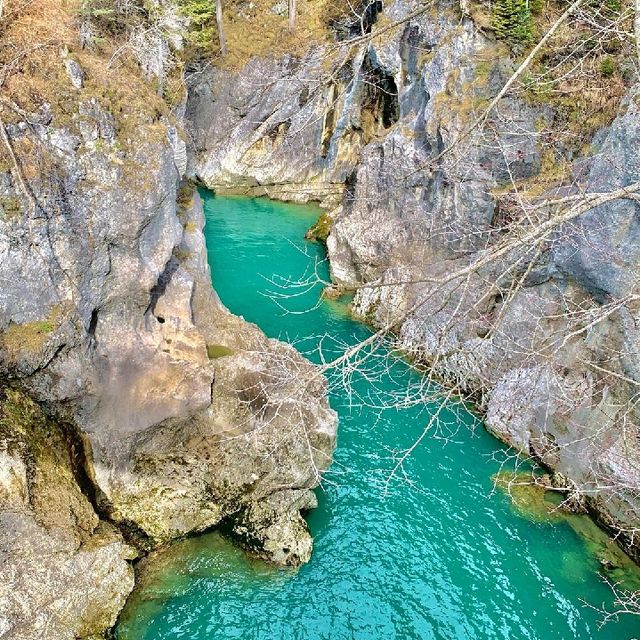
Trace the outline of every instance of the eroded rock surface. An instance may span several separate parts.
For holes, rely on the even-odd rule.
[[[10,146],[43,168],[30,176],[26,191],[10,161],[1,165],[0,182],[0,388],[25,395],[49,425],[68,425],[69,431],[37,441],[31,425],[21,435],[29,442],[16,448],[11,426],[0,434],[1,477],[0,510],[1,637],[54,639],[94,637],[111,627],[134,584],[130,560],[142,551],[225,522],[251,528],[251,549],[270,560],[292,565],[308,561],[313,543],[300,511],[314,505],[313,489],[332,460],[338,419],[327,403],[324,377],[291,346],[267,338],[258,328],[228,313],[212,289],[203,232],[204,218],[200,198],[193,188],[180,185],[187,161],[180,107],[172,113],[141,112],[135,125],[113,113],[107,100],[91,94],[91,74],[60,58],[68,116],[62,125],[47,107],[23,120],[18,112],[6,128]],[[0,416],[7,417],[9,405],[0,401]],[[53,458],[40,457],[42,447],[50,447]]]
[[[85,487],[82,445],[72,427],[48,420],[40,408],[20,392],[9,390],[1,402],[0,427],[2,450],[0,457],[0,632],[1,637],[29,640],[35,638],[54,638],[74,640],[99,634],[113,625],[134,583],[133,569],[128,561],[136,557],[137,551],[125,543],[120,533],[112,526],[100,521],[90,500],[80,488]]]
[[[487,428],[501,439],[565,475],[568,489],[585,496],[598,518],[619,533],[629,552],[639,555],[633,532],[640,521],[639,431],[634,399],[637,393],[638,310],[637,201],[624,199],[602,205],[559,229],[530,270],[521,267],[533,258],[533,248],[515,250],[503,258],[456,277],[483,257],[483,250],[499,240],[499,218],[492,189],[536,174],[542,162],[536,145],[538,123],[553,114],[509,99],[493,114],[487,128],[460,139],[471,121],[464,100],[493,97],[505,79],[505,61],[481,71],[468,61],[482,59],[490,44],[466,20],[454,27],[445,14],[440,20],[418,19],[412,29],[416,43],[433,48],[419,78],[400,88],[401,120],[383,140],[365,147],[352,189],[347,194],[327,240],[333,279],[340,288],[357,288],[353,310],[377,326],[395,330],[403,347],[431,365],[436,375],[474,393],[485,410]],[[640,180],[635,155],[639,119],[632,90],[618,117],[607,133],[576,191],[607,192]],[[385,55],[396,78],[408,74],[401,55],[402,39],[391,43]],[[454,151],[431,167],[428,160],[453,145]],[[614,306],[612,314],[602,310],[602,304]],[[363,287],[368,282],[384,286]]]

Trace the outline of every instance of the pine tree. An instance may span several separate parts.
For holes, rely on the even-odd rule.
[[[508,42],[515,51],[522,48],[532,39],[532,15],[530,5],[530,0],[494,0],[492,17],[493,21],[493,27],[497,37]]]

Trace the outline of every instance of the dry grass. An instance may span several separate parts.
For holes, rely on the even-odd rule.
[[[585,4],[584,9],[590,16],[589,20],[573,18],[560,28],[523,78],[523,97],[535,105],[551,105],[556,113],[556,127],[567,139],[566,144],[576,151],[600,128],[609,125],[615,116],[622,97],[626,91],[625,68],[633,56],[633,51],[619,40],[616,33],[607,34],[595,25],[605,26],[614,17],[631,8],[631,0],[620,0],[619,10],[607,9],[607,5],[613,6],[617,3],[604,1],[600,3]],[[568,4],[562,0],[546,0],[542,9],[533,16],[531,48],[537,43],[566,9]],[[469,5],[476,25],[492,34],[491,1],[477,0]],[[630,18],[620,24],[619,28],[629,33],[634,32]],[[529,51],[522,51],[521,58],[525,57]]]
[[[272,9],[276,3],[272,0],[254,0],[249,8],[243,0],[228,0],[225,7],[225,25],[228,48],[228,56],[223,60],[219,60],[219,64],[231,69],[238,69],[247,63],[250,58],[267,56],[280,57],[289,54],[296,56],[302,55],[312,46],[332,42],[334,37],[330,27],[330,21],[350,13],[347,0],[298,0],[298,18],[296,30],[292,33],[288,29],[288,16],[275,14]]]
[[[625,66],[629,65],[633,51],[619,40],[616,33],[606,34],[595,27],[596,23],[607,25],[607,18],[600,16],[599,11],[611,18],[623,12],[630,4],[630,0],[622,0],[619,13],[605,13],[604,2],[596,10],[585,5],[594,24],[581,19],[573,19],[559,29],[553,39],[537,59],[525,81],[525,94],[531,102],[551,105],[557,113],[556,120],[558,131],[564,131],[575,140],[575,144],[567,143],[579,152],[585,139],[590,139],[597,130],[610,124],[617,112],[621,100],[627,89],[628,80],[625,76]],[[546,3],[545,8],[536,18],[534,42],[542,36],[565,9],[566,4],[553,0]],[[634,27],[629,19],[620,23],[617,27],[631,33]],[[612,65],[608,73],[602,73],[608,63]]]
[[[158,121],[159,117],[170,115],[170,106],[185,97],[181,74],[170,75],[164,89],[164,98],[158,95],[157,88],[143,77],[140,69],[130,54],[118,55],[116,64],[111,63],[113,54],[125,44],[126,33],[103,33],[96,47],[82,48],[80,42],[80,11],[83,0],[5,0],[5,12],[0,28],[0,107],[5,122],[25,119],[8,105],[13,102],[26,112],[34,113],[45,103],[50,104],[54,115],[53,125],[73,128],[79,100],[94,97],[115,116],[120,140],[125,144],[138,128]],[[238,69],[254,56],[301,55],[312,46],[332,41],[331,21],[350,14],[348,0],[298,0],[298,23],[294,34],[288,30],[288,16],[273,13],[274,0],[254,0],[251,4],[241,0],[227,0],[225,4],[225,27],[229,53],[224,59],[216,57],[215,64],[230,69]],[[63,62],[66,56],[75,59],[85,71],[85,82],[82,91],[73,89]],[[218,43],[212,42],[214,51]]]
[[[540,117],[537,123],[542,164],[540,172],[536,176],[520,181],[517,185],[520,197],[535,199],[554,187],[571,183],[574,179],[571,164],[575,157],[592,155],[591,141],[597,131],[610,125],[616,116],[622,99],[628,89],[630,80],[626,71],[634,54],[629,44],[621,42],[615,33],[597,29],[596,23],[606,24],[607,20],[597,13],[603,10],[603,5],[585,5],[589,18],[584,15],[570,21],[559,29],[522,78],[517,92],[519,97],[529,104],[542,110],[552,107],[553,118]],[[539,40],[566,8],[566,4],[557,0],[548,0],[543,11],[535,16],[533,44]],[[496,190],[495,195],[501,198],[505,211],[513,200],[512,185]],[[620,22],[620,28],[631,33],[633,25],[628,20]],[[621,12],[630,7],[630,0],[621,0]]]
[[[44,101],[59,102],[55,98],[64,99],[67,92],[63,90],[60,96],[55,95],[64,89],[62,81],[65,72],[60,53],[65,48],[73,48],[76,41],[75,31],[72,26],[78,4],[78,0],[33,0],[27,3],[22,0],[8,0],[0,37],[0,55],[2,94],[4,98],[10,98],[26,110],[36,110]]]
[[[21,353],[37,353],[41,351],[48,341],[51,334],[60,327],[63,320],[64,312],[63,305],[58,305],[53,307],[47,317],[43,320],[20,324],[11,324],[5,332],[0,335],[0,347],[7,351],[10,357],[14,358]]]
[[[5,120],[20,119],[19,115],[7,107],[7,102],[12,101],[25,111],[35,112],[45,103],[51,104],[55,126],[73,126],[73,118],[76,113],[79,99],[94,98],[114,115],[119,132],[131,133],[139,126],[156,121],[160,115],[168,113],[167,106],[143,77],[139,68],[131,58],[125,55],[118,59],[118,65],[111,69],[109,62],[113,53],[120,44],[116,37],[105,38],[97,48],[81,48],[79,37],[80,20],[79,15],[81,0],[9,0],[6,4],[6,13],[0,33],[0,77],[3,113]],[[85,87],[80,91],[73,89],[63,62],[66,56],[76,59],[85,72]]]

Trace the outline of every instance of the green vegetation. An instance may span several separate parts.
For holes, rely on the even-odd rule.
[[[640,588],[640,570],[619,546],[586,514],[574,512],[565,505],[566,494],[551,489],[549,478],[544,476],[535,477],[534,473],[503,471],[492,476],[495,486],[508,494],[516,511],[521,515],[535,522],[551,524],[565,522],[581,538],[591,554],[598,560],[602,571],[617,582],[622,584],[623,588],[636,590]]]
[[[600,70],[601,74],[605,77],[610,77],[615,74],[617,65],[613,58],[611,56],[607,56],[601,60],[600,65]]]
[[[193,50],[192,53],[198,57],[212,57],[217,50],[218,35],[217,34],[215,18],[215,6],[213,0],[180,0],[180,11],[189,21],[188,43]]]
[[[98,519],[89,501],[80,490],[75,470],[83,463],[84,450],[76,433],[70,425],[51,419],[41,407],[24,392],[15,388],[0,389],[0,446],[10,454],[19,457],[25,465],[29,506],[33,511],[37,522],[46,529],[63,529],[75,536],[81,544],[94,532]]]
[[[4,394],[4,400],[0,405],[0,438],[11,453],[20,448],[25,439],[35,431],[44,420],[40,407],[27,396],[21,392],[13,389],[7,389]]]
[[[604,5],[602,8],[608,13],[616,14],[620,12],[622,8],[622,4],[621,0],[606,0],[603,2],[600,0],[591,0],[591,4],[597,7]]]
[[[184,263],[188,261],[193,255],[192,251],[182,248],[176,248],[173,252],[173,256],[177,259],[179,263]]]
[[[309,228],[305,235],[305,238],[314,241],[326,242],[327,239],[330,233],[333,222],[331,216],[327,213],[323,213],[318,219],[316,223]]]
[[[535,66],[535,74],[525,74],[522,81],[525,91],[525,95],[532,103],[541,103],[546,104],[551,98],[551,91],[553,87],[553,81],[548,68],[543,62]]]
[[[107,36],[119,35],[129,29],[134,21],[139,20],[147,14],[141,0],[136,0],[125,2],[109,0],[82,0],[78,10],[79,15],[85,20],[90,20],[102,37],[96,36],[94,44],[98,44]]]
[[[551,522],[561,520],[566,513],[552,501],[548,499],[549,489],[548,482],[544,484],[542,480],[529,473],[517,473],[509,471],[505,471],[495,474],[492,478],[496,487],[508,494],[512,501],[514,508],[522,515],[539,522]]]
[[[176,197],[178,217],[183,217],[193,205],[195,193],[195,188],[193,184],[189,182],[183,182],[179,189]]]
[[[207,354],[209,359],[212,360],[232,355],[236,352],[230,348],[223,345],[211,344],[207,344]]]
[[[515,51],[522,50],[533,38],[533,21],[532,14],[538,12],[542,7],[542,0],[494,0],[492,12],[492,25],[498,38],[506,41]]]

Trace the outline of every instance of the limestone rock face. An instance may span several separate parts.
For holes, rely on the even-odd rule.
[[[133,567],[127,562],[138,554],[124,542],[120,533],[111,526],[100,522],[89,499],[80,489],[80,478],[83,471],[77,436],[71,428],[48,420],[38,406],[19,392],[9,391],[0,404],[0,422],[1,440],[0,465],[0,633],[3,637],[20,639],[45,638],[74,639],[100,635],[112,626],[133,586]]]
[[[473,66],[490,44],[465,20],[454,25],[444,11],[440,17],[421,17],[407,26],[415,46],[432,50],[418,78],[402,56],[402,37],[391,42],[375,58],[387,61],[389,72],[410,79],[399,86],[400,120],[383,139],[365,146],[354,180],[346,194],[327,241],[334,284],[343,289],[355,288],[354,312],[377,326],[395,330],[401,346],[432,366],[436,375],[480,396],[488,428],[501,439],[563,473],[572,487],[584,494],[600,519],[621,533],[628,550],[638,556],[637,542],[624,534],[640,523],[638,412],[633,408],[638,376],[638,202],[626,198],[598,207],[557,231],[546,254],[507,301],[502,296],[523,274],[508,275],[516,255],[476,270],[462,279],[453,276],[481,257],[485,247],[496,241],[495,206],[491,190],[509,181],[535,175],[541,164],[536,144],[536,122],[550,115],[510,99],[504,101],[488,128],[456,142],[472,121],[465,100],[495,96],[510,71],[506,59],[488,69]],[[634,99],[629,99],[600,143],[599,152],[588,164],[582,189],[604,193],[640,180],[636,155],[639,117]],[[596,321],[603,303],[616,304],[615,312]],[[427,161],[455,143],[455,147],[434,167]],[[409,3],[397,2],[389,9],[390,16],[400,15]],[[585,309],[581,324],[571,309]]]
[[[346,196],[327,243],[330,255],[333,280],[341,287],[374,280],[398,268],[418,273],[428,265],[445,260],[454,261],[484,247],[492,236],[495,206],[491,188],[512,178],[517,180],[535,174],[540,167],[540,155],[535,143],[536,120],[544,114],[515,100],[506,100],[498,117],[487,127],[490,133],[477,133],[457,141],[472,123],[482,105],[497,93],[512,70],[505,59],[479,71],[477,61],[493,57],[492,45],[476,28],[472,22],[443,10],[437,14],[427,14],[414,20],[383,44],[371,43],[368,54],[396,82],[399,107],[399,120],[382,139],[372,142],[364,149],[350,189]],[[394,21],[418,7],[418,3],[395,2],[385,12]],[[449,147],[453,149],[436,168],[430,165],[431,159]],[[430,53],[420,66],[417,56],[421,50]]]
[[[620,199],[593,209],[582,216],[574,223],[562,229],[558,235],[564,240],[554,245],[554,264],[568,277],[573,278],[600,301],[627,296],[639,291],[640,238],[639,207],[637,200]],[[588,190],[594,192],[608,192],[640,181],[640,159],[636,151],[640,142],[640,110],[634,97],[636,89],[629,93],[619,115],[607,132],[599,152],[592,161],[586,184]]]
[[[395,95],[395,80],[362,50],[352,58],[345,46],[332,52],[313,50],[300,59],[286,58],[279,60],[255,59],[237,74],[222,70],[208,70],[192,81],[187,110],[191,138],[194,142],[193,163],[188,170],[207,186],[220,192],[238,192],[300,202],[321,201],[329,208],[338,204],[349,176],[357,164],[361,149],[377,135],[389,128],[397,118],[397,101]],[[388,84],[388,91],[378,89],[372,79]],[[364,112],[361,107],[366,102],[369,106]],[[332,70],[328,81],[327,69]]]
[[[210,188],[276,197],[300,202],[340,194],[350,163],[341,162],[337,167],[327,153],[319,152],[317,142],[329,135],[326,111],[332,100],[331,90],[325,88],[322,79],[324,74],[323,54],[308,54],[302,61],[286,58],[279,61],[254,59],[238,75],[217,69],[209,72],[191,89],[187,110],[192,139],[196,146],[192,171]]]
[[[24,193],[10,169],[0,175],[0,388],[20,389],[58,423],[71,425],[74,434],[68,459],[60,452],[59,472],[33,493],[30,454],[15,450],[10,432],[0,432],[1,477],[0,514],[2,572],[0,633],[9,638],[59,639],[93,636],[112,626],[134,582],[129,560],[136,554],[117,530],[143,550],[228,521],[251,526],[251,549],[275,561],[294,565],[309,559],[312,540],[299,511],[313,505],[313,491],[332,458],[338,419],[328,405],[324,378],[290,346],[266,338],[258,328],[228,313],[212,289],[203,232],[204,218],[198,193],[179,187],[186,162],[185,144],[174,116],[143,122],[125,139],[109,107],[76,87],[77,111],[62,128],[44,112],[6,126],[10,141],[17,149],[36,147],[47,168],[29,181],[35,199]],[[69,522],[47,522],[53,512],[67,514]],[[67,440],[50,444],[57,451]]]

